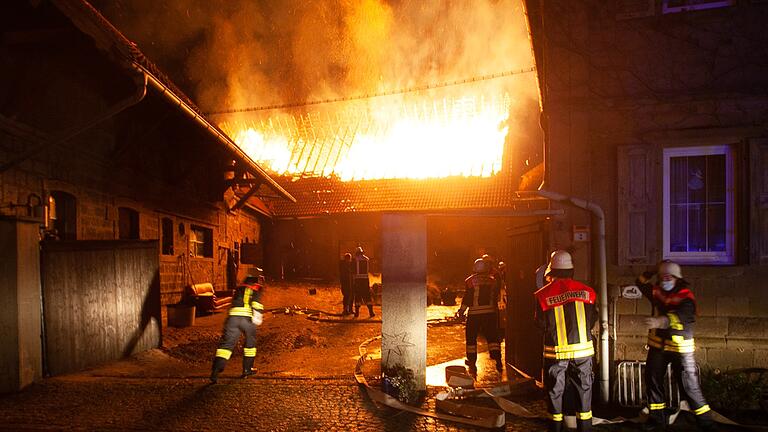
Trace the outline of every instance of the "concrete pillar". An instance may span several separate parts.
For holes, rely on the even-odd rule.
[[[39,236],[39,221],[19,218],[1,218],[0,224],[0,291],[0,367],[0,393],[16,392],[42,377],[41,308],[41,294]]]
[[[426,308],[427,304],[426,289],[427,250],[426,245],[426,217],[421,215],[385,214],[382,218],[382,349],[382,369],[398,364],[412,370],[414,374],[417,390],[426,390],[426,345],[427,341]]]

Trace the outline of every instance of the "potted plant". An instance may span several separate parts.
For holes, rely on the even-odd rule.
[[[382,385],[383,391],[401,402],[408,404],[413,404],[419,401],[420,393],[416,388],[416,385],[413,371],[399,364],[388,367],[385,367],[382,372]]]

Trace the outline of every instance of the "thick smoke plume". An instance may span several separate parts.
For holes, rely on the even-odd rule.
[[[207,111],[239,107],[289,103],[385,91],[432,82],[442,82],[532,66],[531,53],[520,0],[468,0],[460,1],[388,0],[331,0],[317,1],[295,0],[115,0],[94,2],[96,6],[165,70]],[[535,98],[535,86],[532,75],[500,80],[514,92]]]

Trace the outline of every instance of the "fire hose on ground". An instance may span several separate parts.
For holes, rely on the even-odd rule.
[[[371,400],[378,404],[428,417],[486,428],[500,428],[506,424],[506,414],[529,419],[548,420],[548,415],[540,415],[533,413],[524,407],[503,397],[520,393],[520,388],[524,391],[525,385],[536,381],[532,378],[512,365],[508,365],[525,379],[517,383],[501,383],[489,388],[478,389],[455,387],[437,394],[435,404],[436,408],[444,412],[434,412],[405,404],[381,390],[369,385],[362,371],[365,361],[379,359],[380,357],[368,353],[368,346],[372,341],[380,340],[382,336],[376,336],[365,341],[359,345],[359,357],[355,367],[354,375],[358,384],[363,387]],[[593,425],[607,425],[627,422],[634,423],[644,423],[648,415],[648,408],[643,408],[638,416],[631,418],[618,417],[609,420],[593,416]],[[736,426],[752,431],[768,431],[766,427],[739,424],[712,410],[713,419],[720,424]],[[499,409],[485,407],[462,403],[461,400],[470,397],[490,397],[497,405]],[[682,411],[691,411],[685,401],[681,401],[680,407],[669,418],[671,425]],[[566,416],[566,422],[571,429],[576,427],[575,416]]]

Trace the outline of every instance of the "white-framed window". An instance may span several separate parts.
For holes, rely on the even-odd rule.
[[[735,264],[735,219],[734,190],[735,184],[734,147],[727,145],[665,148],[663,152],[663,221],[663,257],[684,264]]]

